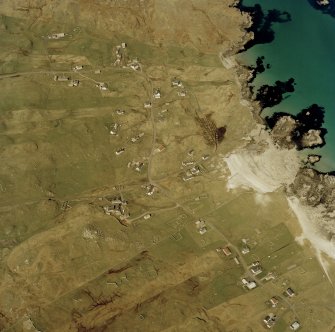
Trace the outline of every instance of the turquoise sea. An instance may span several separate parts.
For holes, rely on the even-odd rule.
[[[273,23],[272,27],[275,32],[275,38],[273,42],[266,44],[260,44],[256,45],[240,55],[240,60],[247,64],[255,64],[257,56],[265,56],[264,64],[270,63],[271,68],[258,75],[253,83],[256,88],[264,84],[272,84],[277,80],[286,80],[293,76],[296,82],[295,91],[290,96],[275,107],[266,109],[263,114],[265,116],[279,111],[295,114],[304,108],[315,103],[325,108],[325,122],[324,126],[328,131],[325,137],[327,143],[324,147],[311,150],[303,150],[303,154],[314,153],[322,155],[322,160],[314,167],[321,171],[335,171],[335,18],[325,14],[313,8],[307,0],[244,0],[242,5],[249,6],[260,4],[265,12],[270,9],[290,12],[292,21],[284,23]]]

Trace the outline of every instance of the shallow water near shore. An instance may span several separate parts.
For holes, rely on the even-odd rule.
[[[325,135],[326,143],[324,147],[311,150],[303,150],[302,154],[314,153],[322,155],[322,160],[314,167],[322,172],[335,171],[335,77],[334,73],[335,65],[335,19],[315,9],[305,0],[244,0],[242,5],[251,6],[259,3],[265,13],[270,9],[276,9],[289,12],[293,20],[285,23],[273,23],[272,27],[275,32],[275,38],[272,43],[256,45],[239,56],[240,60],[247,64],[255,64],[257,56],[265,56],[264,64],[270,63],[271,68],[258,75],[254,81],[255,89],[264,84],[272,84],[277,80],[287,80],[292,76],[296,81],[295,92],[289,95],[278,105],[272,108],[268,108],[263,111],[263,116],[269,115],[275,112],[285,112],[296,114],[311,104],[316,103],[325,108],[325,126],[329,132]]]

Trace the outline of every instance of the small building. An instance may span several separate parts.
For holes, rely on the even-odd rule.
[[[186,91],[184,90],[178,92],[178,96],[183,97],[187,96],[186,95]]]
[[[183,165],[184,167],[194,165],[195,162],[193,161],[183,161],[182,163],[182,167]]]
[[[254,275],[258,275],[258,274],[262,273],[262,269],[260,265],[256,265],[258,266],[251,267],[250,270]]]
[[[94,74],[100,74],[101,72],[101,70],[100,69],[96,69],[94,72]]]
[[[193,157],[194,153],[194,149],[192,149],[187,152],[187,153],[189,157]]]
[[[122,148],[118,149],[115,153],[116,155],[120,155],[125,152],[125,148]]]
[[[230,256],[232,253],[229,247],[227,246],[223,248],[222,249],[222,250],[225,255],[226,256]]]
[[[124,41],[123,43],[122,41],[121,46],[123,49],[127,48],[127,45]]]
[[[206,233],[207,231],[207,227],[201,227],[199,230],[200,235],[202,235]]]
[[[256,261],[252,263],[251,266],[253,267],[260,266],[260,262],[258,261]]]
[[[144,133],[140,133],[140,134],[131,138],[131,142],[133,143],[137,142],[140,138],[144,136]]]
[[[240,262],[237,257],[234,257],[234,260],[237,265],[241,264],[240,263]]]
[[[300,323],[297,321],[295,321],[290,325],[290,329],[294,331],[298,330],[300,327]]]
[[[290,288],[286,288],[288,289],[284,292],[284,295],[287,295],[289,297],[294,297],[295,295],[295,293],[292,288],[288,287]]]
[[[145,217],[142,217],[146,220],[150,219],[152,215],[149,213],[143,216]]]
[[[276,278],[276,274],[270,271],[263,279],[267,281],[272,280]]]
[[[199,174],[200,170],[199,166],[195,166],[191,168],[190,171],[192,175],[195,175]]]
[[[125,111],[120,109],[117,109],[116,112],[118,115],[124,115],[125,113]]]
[[[151,108],[152,106],[151,102],[149,101],[148,101],[144,103],[144,108]]]
[[[78,80],[71,80],[68,85],[68,86],[72,87],[76,87],[79,86],[80,81]]]
[[[112,204],[122,204],[122,200],[119,198],[113,198],[111,201]]]
[[[70,79],[70,77],[62,75],[62,76],[55,75],[54,78],[55,81],[69,81]]]
[[[108,90],[107,84],[102,82],[98,83],[96,85],[96,88],[97,86],[100,90],[104,91]]]
[[[192,176],[184,175],[182,179],[184,180],[182,181],[186,181],[185,182],[190,180],[194,177],[191,175]]]
[[[63,38],[65,37],[65,33],[63,32],[59,33],[55,33],[48,36],[48,39],[58,39]]]
[[[248,285],[249,281],[246,280],[248,279],[243,278],[242,281],[243,286],[244,285]]]
[[[207,229],[205,221],[201,219],[200,219],[195,222],[195,223],[199,233],[202,235],[206,233],[207,231]]]
[[[248,290],[251,290],[257,287],[257,285],[255,281],[248,281],[247,279],[243,278],[242,280],[242,284],[248,288]]]
[[[248,283],[247,287],[250,291],[251,290],[257,287],[257,284],[253,281],[252,281]]]
[[[135,62],[132,63],[129,65],[130,67],[131,68],[135,71],[137,71],[141,69],[140,64],[138,63],[133,63]]]
[[[202,156],[202,160],[204,160],[204,161],[209,159],[210,156],[207,154],[206,154]]]
[[[78,71],[83,69],[83,65],[76,65],[73,67],[73,71]]]
[[[272,328],[276,322],[276,315],[275,315],[271,313],[270,314],[266,316],[263,320],[263,321],[265,324],[267,328]]]
[[[157,153],[159,153],[165,150],[166,149],[165,145],[161,144],[156,148],[155,148],[154,152]]]
[[[156,99],[160,99],[161,97],[161,93],[159,89],[154,89],[153,93],[153,97]]]
[[[113,135],[117,135],[118,129],[120,126],[119,124],[115,123],[113,123],[110,127],[110,134]]]
[[[147,184],[149,185],[145,185],[142,187],[146,189],[146,193],[148,196],[152,196],[155,191],[156,191],[156,187],[152,184]]]
[[[140,172],[144,166],[144,163],[140,162],[138,162],[135,167],[135,171]]]
[[[242,248],[241,253],[244,255],[250,252],[250,248],[246,245],[245,244]]]
[[[278,305],[279,301],[276,297],[271,297],[273,298],[270,298],[269,302],[272,307],[274,308]]]
[[[176,86],[181,87],[183,86],[181,81],[176,78],[174,78],[171,82],[171,86],[176,87]]]

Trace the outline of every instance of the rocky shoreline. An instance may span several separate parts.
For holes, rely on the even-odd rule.
[[[298,156],[298,150],[323,146],[325,142],[324,137],[327,131],[323,126],[324,111],[323,107],[314,104],[304,109],[296,116],[286,113],[276,113],[271,117],[263,119],[260,115],[264,106],[270,107],[281,101],[283,95],[287,90],[292,90],[294,81],[282,82],[276,84],[278,90],[264,87],[259,98],[253,98],[253,92],[250,83],[257,72],[257,67],[248,67],[239,63],[237,72],[241,86],[241,92],[243,100],[247,100],[255,119],[260,125],[260,133],[250,133],[249,143],[241,150],[227,157],[226,161],[232,176],[228,187],[245,186],[250,187],[261,193],[277,190],[280,184],[288,198],[289,205],[297,216],[303,233],[301,237],[308,240],[316,250],[321,264],[326,267],[320,254],[324,253],[335,260],[335,172],[322,173],[312,167],[320,160],[321,156],[310,153],[305,161],[300,160],[300,164],[297,171],[285,177],[286,181],[280,178],[283,174],[276,172],[276,166],[283,172],[295,167],[296,162],[287,168],[285,157],[276,159],[277,165],[270,159],[282,154],[286,156]],[[246,28],[246,44],[239,52],[251,47],[250,40],[255,44],[259,22],[255,22],[257,29],[253,31],[253,24]],[[257,144],[265,145],[260,152],[247,152],[254,149]],[[244,12],[249,15],[251,23],[255,16],[250,14],[250,8]],[[267,175],[280,177],[271,182]],[[240,1],[235,6],[242,12]],[[262,69],[262,62],[255,65]],[[250,172],[248,176],[243,177],[243,173],[248,175],[248,167]],[[270,97],[265,94],[270,92]],[[273,94],[278,95],[273,99]],[[261,100],[265,95],[265,100]]]

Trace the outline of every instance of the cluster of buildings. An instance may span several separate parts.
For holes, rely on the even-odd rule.
[[[114,66],[120,65],[119,66],[123,65],[122,64],[123,54],[124,49],[128,48],[127,47],[127,44],[124,42],[122,42],[121,45],[117,45],[116,48],[116,52],[115,50],[116,56],[116,61],[114,62]]]
[[[277,316],[271,313],[270,312],[263,320],[264,323],[267,328],[272,328],[275,324],[277,320]],[[273,308],[277,307],[279,303],[279,299],[275,296],[272,296],[266,303]],[[294,297],[295,293],[291,287],[288,287],[283,293],[284,296],[289,297]],[[294,331],[298,330],[300,328],[300,324],[299,321],[295,320],[290,325],[290,329]]]
[[[183,181],[188,181],[195,177],[196,176],[200,174],[201,170],[200,166],[199,165],[195,165],[190,168],[191,169],[186,170],[183,176]],[[190,166],[194,164],[196,162],[190,161],[188,162],[184,162],[183,161],[182,166]]]
[[[276,323],[278,319],[276,315],[272,313],[270,313],[264,317],[263,322],[268,329],[271,329]],[[294,331],[297,331],[300,327],[301,326],[299,322],[296,320],[290,324],[290,329]]]
[[[140,71],[141,69],[141,65],[138,60],[139,59],[134,59],[128,63],[128,66],[135,71]]]
[[[187,93],[185,89],[184,88],[183,84],[180,80],[175,77],[176,78],[173,78],[171,82],[171,86],[173,87],[182,88],[177,92],[178,96],[183,97],[185,97]]]
[[[277,318],[277,316],[272,313],[271,313],[267,315],[263,320],[264,323],[267,328],[271,328],[275,325]]]
[[[102,82],[98,82],[97,84],[96,82],[96,87],[102,91],[107,91],[108,89],[108,87],[106,83]]]
[[[146,185],[142,185],[142,188],[146,190],[146,195],[148,196],[152,196],[157,190],[157,188],[152,184],[148,184]]]
[[[118,134],[119,129],[121,126],[120,124],[116,123],[112,123],[110,126],[110,134],[114,136],[117,136]]]
[[[251,272],[255,275],[257,275],[263,272],[262,268],[259,261],[255,261],[257,262],[253,262],[249,268]]]
[[[130,215],[127,206],[128,202],[124,200],[120,197],[115,197],[110,200],[111,204],[103,207],[105,214],[110,215],[112,215],[116,217],[120,220],[126,220]]]
[[[200,234],[202,235],[206,233],[207,231],[206,222],[202,219],[200,219],[195,222],[195,224],[197,229],[199,233]]]
[[[193,158],[190,160],[186,160],[182,161],[182,164],[181,169],[183,169],[185,167],[189,167],[189,169],[185,170],[185,172],[183,175],[183,181],[188,181],[190,180],[201,173],[201,169],[202,169],[201,165],[196,163],[193,159],[194,155],[194,150],[192,149],[187,152],[188,157]],[[207,154],[206,154],[201,157],[202,162],[208,160],[210,156]]]
[[[140,172],[141,172],[145,164],[143,163],[145,162],[137,161],[130,161],[127,166],[129,168],[133,168],[135,171]]]
[[[71,79],[71,77],[64,75],[54,75],[54,81],[63,82],[68,82],[68,86],[72,87],[76,87],[79,86],[80,82],[79,80],[75,79]]]
[[[144,135],[144,133],[142,132],[137,135],[131,138],[131,142],[134,143],[138,142]]]

